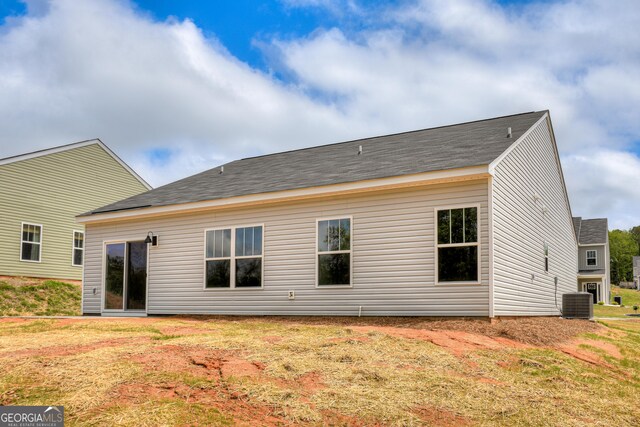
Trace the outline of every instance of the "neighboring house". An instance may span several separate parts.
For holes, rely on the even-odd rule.
[[[640,290],[640,256],[634,256],[633,259],[633,282],[635,286],[635,289]]]
[[[601,302],[610,303],[610,258],[608,232],[608,223],[606,218],[592,219],[584,219],[580,217],[573,217],[574,228],[578,242],[579,271],[578,272],[578,290],[592,293],[594,303]]]
[[[78,216],[86,228],[86,260],[84,276],[83,314],[231,314],[495,316],[526,315],[558,315],[563,293],[576,291],[577,247],[564,180],[548,111],[541,111],[303,149],[239,160]]]
[[[152,188],[100,141],[96,139],[53,148],[8,158],[0,159],[0,275],[74,279],[78,280],[82,278],[84,251],[84,226],[76,222],[75,216],[80,213]]]

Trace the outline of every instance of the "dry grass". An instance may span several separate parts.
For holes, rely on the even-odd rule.
[[[462,426],[466,425],[529,426],[638,425],[631,409],[640,404],[640,322],[611,322],[601,326],[587,322],[546,319],[506,320],[496,324],[478,320],[370,319],[336,318],[174,318],[149,319],[0,320],[0,404],[64,404],[69,425],[405,425]]]

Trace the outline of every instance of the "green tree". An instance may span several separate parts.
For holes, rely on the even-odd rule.
[[[636,242],[638,248],[637,253],[636,255],[640,255],[640,226],[637,226],[633,227],[629,230],[633,237]]]
[[[612,283],[617,284],[621,281],[628,281],[632,280],[632,257],[638,254],[638,243],[631,231],[621,230],[615,230],[609,231],[609,240],[611,259],[611,277]]]

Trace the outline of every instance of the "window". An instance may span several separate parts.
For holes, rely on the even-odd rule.
[[[319,220],[317,223],[317,286],[351,286],[351,218],[340,218],[342,219]]]
[[[20,258],[22,261],[37,262],[41,261],[42,226],[34,224],[22,223],[21,247]]]
[[[81,266],[83,263],[84,238],[84,233],[79,231],[73,231],[73,251],[72,266]]]
[[[205,266],[205,288],[254,288],[262,286],[262,262],[263,240],[263,226],[258,226],[246,227],[206,230]]]
[[[596,266],[597,264],[597,251],[595,250],[587,250],[586,253],[586,265],[589,266]]]
[[[547,243],[545,241],[544,246],[544,266],[545,272],[548,272],[549,270],[549,248]]]
[[[479,282],[478,229],[478,207],[466,207],[451,209],[437,209],[437,283]]]

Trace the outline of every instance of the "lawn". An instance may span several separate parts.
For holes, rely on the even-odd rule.
[[[64,404],[68,425],[120,425],[143,426],[174,425],[324,425],[543,426],[619,426],[639,424],[632,408],[640,406],[640,321],[609,321],[602,323],[552,318],[506,320],[493,324],[483,320],[433,320],[398,318],[302,318],[218,317],[204,318],[172,317],[133,319],[0,319],[0,405]]]
[[[614,296],[621,296],[623,307],[619,306],[610,306],[594,305],[594,315],[597,317],[622,317],[620,318],[629,317],[625,314],[636,313],[640,313],[640,310],[636,312],[632,309],[634,305],[640,306],[640,291],[629,289],[623,289],[616,286],[612,286],[611,291],[612,302]]]
[[[80,315],[81,297],[80,284],[68,283],[54,280],[8,277],[0,277],[0,316],[35,315]]]

